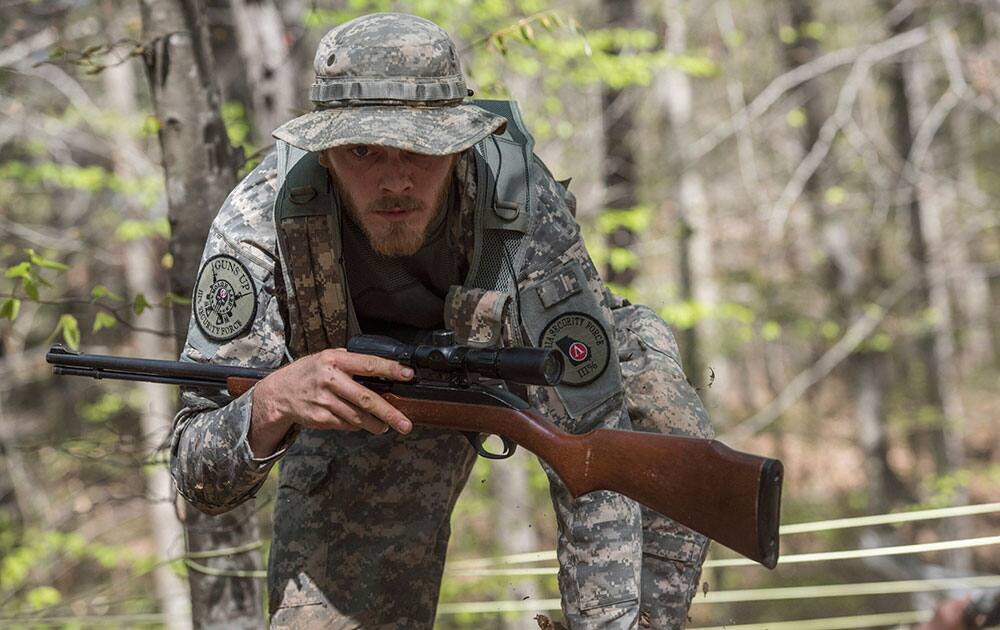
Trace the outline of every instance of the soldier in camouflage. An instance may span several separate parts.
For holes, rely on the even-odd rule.
[[[418,426],[350,377],[361,374],[406,381],[413,373],[399,364],[342,350],[347,336],[363,331],[414,339],[420,330],[450,327],[461,342],[482,346],[527,345],[558,347],[567,357],[567,377],[558,388],[530,387],[525,394],[533,406],[563,428],[575,432],[607,427],[711,437],[712,432],[702,403],[683,375],[672,333],[653,311],[614,297],[601,282],[572,216],[573,198],[531,153],[527,132],[515,126],[520,117],[499,115],[470,102],[454,44],[444,31],[426,20],[403,14],[374,14],[342,24],[325,35],[315,56],[314,110],[277,129],[278,147],[230,195],[212,225],[195,289],[192,320],[183,360],[255,367],[281,367],[237,399],[184,390],[184,407],[175,420],[170,467],[180,493],[205,513],[221,513],[254,496],[276,461],[281,461],[268,579],[272,628],[429,628],[433,625],[453,506],[477,456],[462,434]],[[563,612],[571,628],[683,628],[706,550],[707,540],[618,494],[600,491],[574,500],[554,474],[547,470],[559,527],[558,551]],[[491,147],[529,147],[509,178],[489,158]],[[507,237],[500,249],[489,244],[492,233]],[[496,279],[510,270],[510,286]],[[524,203],[508,200],[513,189]]]

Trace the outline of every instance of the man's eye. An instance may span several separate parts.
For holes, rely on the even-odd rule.
[[[350,150],[355,157],[362,158],[368,155],[370,151],[368,147],[363,145],[355,147]]]

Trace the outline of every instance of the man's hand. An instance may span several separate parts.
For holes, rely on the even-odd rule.
[[[304,357],[270,374],[254,386],[248,443],[256,457],[265,457],[271,454],[294,423],[309,428],[349,431],[366,430],[374,434],[385,433],[390,427],[401,433],[408,434],[413,425],[405,415],[374,392],[353,380],[354,375],[377,377],[400,382],[412,379],[413,371],[397,362],[369,355],[352,353],[342,349],[332,349]]]

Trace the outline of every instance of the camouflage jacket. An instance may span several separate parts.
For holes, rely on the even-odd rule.
[[[453,287],[446,308],[446,323],[459,330],[459,339],[499,337],[536,345],[566,340],[561,331],[569,330],[581,338],[573,356],[589,355],[582,361],[570,361],[567,384],[557,389],[531,388],[530,401],[551,419],[570,431],[581,432],[599,426],[628,427],[617,354],[611,294],[606,290],[588,254],[567,204],[566,191],[536,159],[534,166],[538,206],[524,247],[523,262],[517,272],[517,303],[521,322],[510,316],[511,309],[493,308],[481,290]],[[255,302],[245,328],[237,337],[216,342],[193,318],[182,360],[257,367],[277,367],[292,358],[286,348],[285,329],[275,276],[278,251],[272,215],[277,175],[275,157],[270,154],[229,196],[211,227],[203,257],[203,268],[222,258],[237,260],[252,283]],[[296,441],[294,432],[274,455],[259,460],[251,455],[247,442],[252,390],[234,400],[188,390],[183,393],[184,407],[175,420],[171,468],[179,491],[197,507],[212,514],[226,511],[253,495],[273,463]],[[468,213],[476,182],[464,179],[464,214]]]

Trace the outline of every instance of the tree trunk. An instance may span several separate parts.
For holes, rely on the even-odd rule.
[[[676,183],[677,191],[675,196],[680,227],[678,251],[681,293],[682,297],[707,312],[709,316],[681,333],[682,362],[689,377],[698,387],[708,380],[705,368],[711,356],[711,368],[722,383],[733,383],[736,379],[716,348],[701,340],[718,340],[721,336],[716,318],[719,304],[719,290],[715,280],[712,246],[712,219],[703,179],[685,149],[693,143],[692,131],[693,92],[689,76],[681,68],[669,67],[663,73],[656,96],[667,113],[669,136],[665,144],[675,153],[669,159],[671,179]],[[663,5],[666,23],[666,48],[668,53],[679,56],[687,53],[687,22],[683,0],[666,0]]]
[[[602,90],[602,112],[606,152],[603,178],[605,187],[605,212],[632,211],[638,206],[636,156],[633,144],[637,94],[635,88],[613,89],[604,86]],[[615,257],[615,249],[633,253],[636,243],[636,235],[630,226],[619,223],[605,238],[611,255],[605,270],[605,281],[617,287],[629,287],[635,280],[638,270],[634,264],[620,264],[624,257]],[[637,5],[635,0],[602,0],[607,26],[611,28],[634,28],[638,26]]]
[[[169,472],[165,466],[146,467],[146,495],[149,502],[149,519],[153,530],[158,561],[178,559],[184,552],[183,531],[174,509],[175,498]],[[160,452],[170,434],[173,411],[169,390],[161,385],[142,382],[139,386],[146,404],[140,420],[145,453],[155,454]],[[186,630],[191,628],[191,608],[189,595],[183,582],[168,564],[161,564],[154,571],[154,581],[167,630]],[[151,296],[165,292],[155,282],[157,266],[154,256],[140,240],[127,244],[126,263],[127,281],[130,293]],[[107,68],[102,76],[109,105],[127,120],[137,117],[136,85],[132,64],[123,64]],[[137,164],[133,156],[144,153],[129,133],[127,124],[122,124],[113,132],[114,150],[113,160],[115,173],[126,180],[149,175],[154,169],[152,162]],[[151,333],[134,332],[132,337],[135,355],[152,358],[171,358],[165,350],[163,339]],[[169,319],[161,309],[147,309],[133,321],[135,326],[155,330],[165,330]],[[124,30],[116,21],[113,7],[106,1],[102,7],[112,39],[120,37]]]
[[[235,31],[251,97],[252,120],[257,145],[265,146],[272,142],[271,132],[291,117],[291,111],[295,103],[298,87],[295,81],[294,65],[288,66],[289,54],[282,17],[273,0],[230,0]]]
[[[497,540],[500,552],[505,555],[533,552],[541,547],[536,529],[531,526],[531,518],[525,518],[537,512],[536,507],[532,499],[529,479],[530,467],[535,465],[534,459],[523,449],[519,449],[511,458],[491,467],[490,485],[494,490],[494,505]],[[537,600],[540,595],[535,579],[528,577],[519,579],[512,578],[506,587],[510,590],[510,598],[518,600]],[[503,619],[503,627],[513,630],[532,627],[534,616],[533,612],[524,612],[516,616],[508,616]]]
[[[864,235],[852,239],[850,226],[845,219],[845,212],[826,199],[825,191],[841,179],[829,161],[820,166],[805,184],[803,205],[813,214],[811,222],[819,232],[817,239],[823,250],[827,264],[824,274],[824,283],[834,299],[831,306],[841,324],[846,325],[861,315],[865,291],[878,285],[878,248],[864,242]],[[888,461],[889,435],[884,399],[883,384],[887,358],[883,353],[859,352],[848,358],[845,365],[852,397],[855,401],[855,423],[869,481],[868,508],[871,513],[887,513],[907,495],[901,491],[905,488]],[[815,60],[819,53],[819,42],[808,34],[808,25],[815,20],[811,0],[786,0],[786,9],[789,22],[797,38],[784,46],[787,65],[791,70]],[[829,102],[818,79],[812,79],[795,89],[801,98],[805,119],[800,136],[803,155],[808,154],[820,136],[820,130],[827,114],[822,104]],[[874,255],[869,260],[870,268],[866,273],[857,252],[870,249]]]
[[[147,69],[154,108],[160,125],[159,134],[165,172],[171,231],[170,252],[174,259],[170,274],[170,288],[177,295],[190,296],[211,220],[236,182],[236,172],[240,159],[228,142],[221,116],[211,54],[200,0],[141,0]],[[220,555],[199,561],[212,569],[213,576],[189,568],[193,620],[196,628],[263,628],[262,590],[254,578],[232,576],[233,571],[259,570],[262,565],[258,551],[226,553],[227,549],[251,546],[259,539],[254,502],[249,502],[218,518],[205,515],[185,503],[182,510],[189,553],[219,551]],[[186,336],[190,314],[187,308],[174,308],[173,318],[178,353]]]
[[[964,430],[964,412],[959,389],[960,384],[954,346],[951,300],[947,288],[941,200],[934,181],[923,174],[933,169],[932,156],[912,156],[914,142],[919,128],[929,111],[929,66],[912,52],[906,54],[888,71],[895,109],[894,142],[900,156],[906,160],[900,175],[903,190],[913,190],[901,199],[900,209],[907,213],[910,229],[910,257],[919,276],[917,313],[929,312],[929,328],[917,341],[920,362],[926,375],[927,403],[940,410],[940,421],[928,431],[929,445],[936,472],[940,477],[956,472],[966,466],[962,438]],[[971,568],[971,555],[967,549],[949,553],[950,565],[956,570],[966,572]],[[943,523],[940,531],[944,537],[953,537],[965,530],[964,522],[960,520]],[[912,27],[911,16],[892,26],[892,35]],[[959,489],[953,499],[955,504],[968,502],[967,489]],[[920,157],[920,165],[913,165],[913,157]]]

